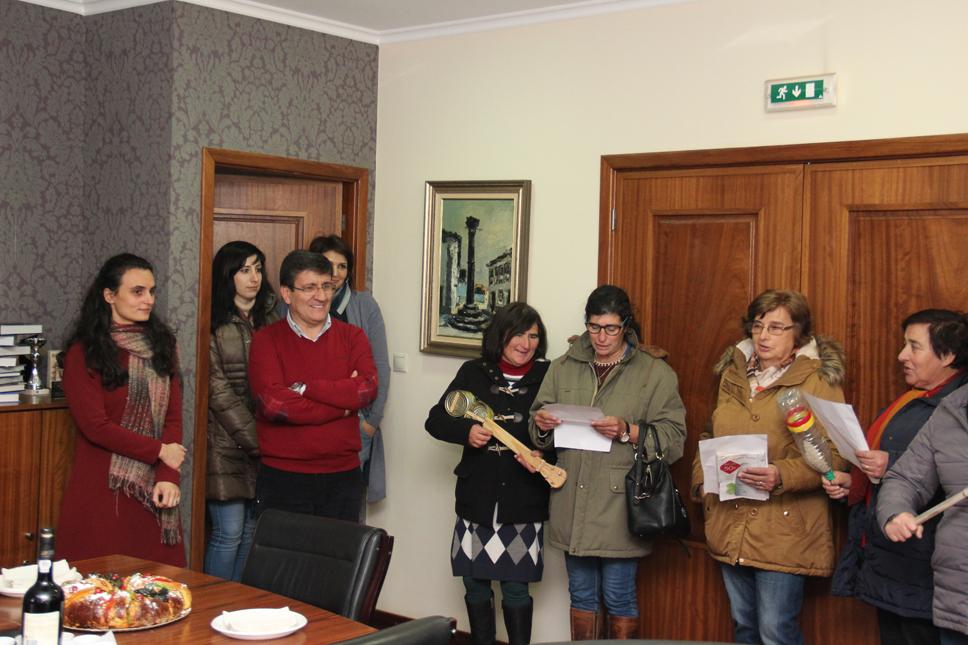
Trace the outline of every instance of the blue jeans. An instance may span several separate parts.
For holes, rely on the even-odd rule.
[[[609,615],[627,617],[639,617],[639,612],[637,604],[636,581],[638,558],[611,558],[588,556],[575,556],[565,553],[571,607],[583,611],[599,612],[600,599],[603,595]]]
[[[209,501],[207,505],[212,527],[210,539],[206,548],[204,563],[204,573],[239,582],[251,544],[256,523],[253,512],[253,504],[251,500]]]
[[[798,620],[803,600],[804,576],[734,565],[721,565],[723,578],[730,603],[730,610],[734,628],[734,640],[738,643],[747,643],[769,645],[802,645],[803,637]]]

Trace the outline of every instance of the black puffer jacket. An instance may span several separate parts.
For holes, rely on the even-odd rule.
[[[834,595],[853,595],[874,606],[902,616],[932,620],[933,575],[931,561],[935,543],[935,533],[940,517],[925,523],[923,539],[894,544],[883,533],[877,523],[877,502],[881,484],[873,485],[869,508],[862,500],[851,508],[848,527],[848,542],[840,556],[832,583]],[[900,458],[945,397],[968,382],[968,374],[963,373],[954,379],[933,396],[914,399],[897,412],[883,432],[879,449],[889,452],[888,470]],[[866,546],[861,548],[861,540],[866,536]],[[931,504],[942,499],[940,494]]]
[[[476,523],[489,525],[493,522],[494,504],[498,505],[498,523],[519,523],[545,521],[548,517],[549,486],[540,475],[530,473],[514,459],[514,454],[509,450],[493,451],[486,448],[472,448],[467,443],[471,427],[477,422],[469,419],[450,417],[443,405],[446,394],[454,390],[467,390],[491,407],[496,415],[513,415],[515,419],[497,421],[502,427],[530,448],[534,448],[528,432],[529,411],[549,365],[548,361],[537,362],[519,382],[515,395],[503,390],[508,384],[499,368],[483,359],[476,359],[464,363],[440,400],[430,411],[424,427],[434,438],[464,446],[462,457],[453,473],[457,476],[455,509],[458,516]],[[489,445],[501,445],[493,438]],[[546,453],[545,460],[554,459]]]
[[[207,478],[207,499],[222,501],[254,498],[259,451],[252,400],[247,377],[249,350],[253,329],[250,321],[234,315],[232,321],[219,327],[212,335],[210,341],[210,355]],[[270,297],[266,304],[267,324],[277,321],[280,317],[275,311],[276,298]]]

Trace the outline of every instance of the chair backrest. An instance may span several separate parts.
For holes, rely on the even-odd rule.
[[[241,579],[243,583],[306,602],[361,622],[369,622],[386,575],[392,550],[393,538],[382,529],[339,520],[268,509],[260,517]]]
[[[380,631],[341,643],[340,645],[449,645],[456,630],[456,623],[455,619],[439,616],[433,616],[417,619],[398,624]]]
[[[631,639],[623,642],[623,645],[730,645],[725,642],[673,640],[659,639]],[[615,640],[588,640],[584,641],[567,641],[541,643],[537,645],[615,645]]]

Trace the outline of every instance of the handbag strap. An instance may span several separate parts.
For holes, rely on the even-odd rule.
[[[663,459],[664,455],[656,429],[653,424],[647,423],[644,420],[639,422],[639,435],[636,447],[635,458],[642,461],[652,461],[648,459],[648,452],[645,444],[646,436],[651,434],[653,441],[653,445],[655,449],[654,459]]]

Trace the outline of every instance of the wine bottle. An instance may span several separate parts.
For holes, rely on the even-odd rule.
[[[23,645],[59,645],[61,641],[62,627],[62,617],[64,596],[63,589],[53,581],[52,563],[54,552],[54,532],[52,528],[42,528],[40,534],[38,561],[38,575],[35,584],[26,591],[23,600],[22,623]]]

